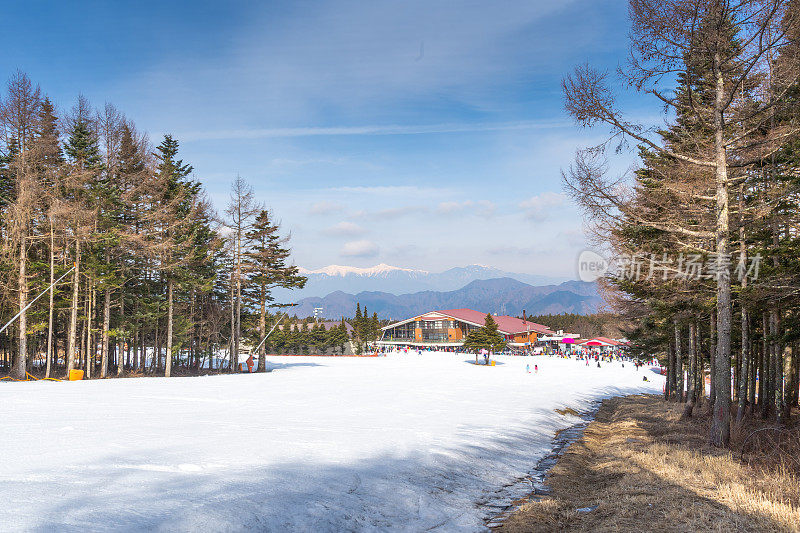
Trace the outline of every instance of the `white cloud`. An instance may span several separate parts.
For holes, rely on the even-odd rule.
[[[379,251],[378,245],[371,241],[367,240],[360,240],[356,241],[352,241],[345,243],[340,252],[341,256],[354,257],[373,257],[378,255]]]
[[[414,195],[418,197],[422,197],[436,195],[443,195],[449,193],[449,190],[440,188],[423,187],[413,186],[342,186],[323,190],[330,193],[363,194],[363,195],[386,196],[393,199],[405,195]]]
[[[492,256],[497,255],[524,258],[528,258],[533,256],[542,257],[547,257],[547,252],[543,251],[539,248],[532,246],[501,245],[490,248],[486,250]]]
[[[429,212],[429,208],[425,206],[398,206],[396,207],[389,207],[381,209],[368,211],[366,210],[358,210],[351,213],[348,218],[355,219],[366,219],[372,222],[391,220],[406,216]]]
[[[548,191],[532,197],[519,203],[519,207],[524,210],[527,218],[536,221],[541,221],[547,218],[552,210],[563,205],[566,200],[566,196],[562,193],[556,193]]]
[[[563,239],[566,243],[572,246],[577,247],[582,247],[586,246],[586,236],[583,230],[575,228],[576,229],[567,229],[563,230],[558,233],[559,238]]]
[[[405,216],[427,212],[429,208],[422,206],[402,206],[400,207],[396,207],[383,209],[376,212],[374,216],[384,219],[393,219]]]
[[[485,123],[451,123],[403,126],[399,125],[378,125],[323,127],[296,127],[223,130],[191,131],[182,132],[178,135],[184,142],[198,141],[271,138],[290,137],[331,136],[379,135],[413,135],[527,130],[533,130],[568,127],[571,123],[563,120],[542,120],[538,121]],[[288,160],[279,160],[275,162],[295,164],[299,162]]]
[[[343,205],[338,203],[326,201],[321,201],[319,202],[313,203],[309,209],[309,214],[316,215],[325,215],[335,213],[340,211],[344,209]]]
[[[487,200],[475,201],[467,200],[462,202],[450,201],[440,203],[437,208],[437,212],[441,214],[451,214],[467,210],[484,217],[493,215],[496,207],[493,202]]]
[[[357,224],[347,221],[343,221],[325,230],[325,233],[329,235],[348,236],[355,236],[364,234],[366,230]]]

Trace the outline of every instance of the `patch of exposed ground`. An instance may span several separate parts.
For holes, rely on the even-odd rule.
[[[582,438],[570,446],[553,468],[547,480],[550,496],[523,506],[494,531],[517,532],[563,531],[800,531],[800,482],[792,468],[798,449],[781,458],[771,446],[783,437],[760,441],[757,451],[753,449],[753,431],[768,427],[759,421],[735,431],[730,451],[708,447],[708,417],[702,414],[684,422],[679,419],[684,405],[665,402],[657,396],[639,395],[605,400],[592,423],[587,427]],[[754,435],[779,435],[768,429]]]

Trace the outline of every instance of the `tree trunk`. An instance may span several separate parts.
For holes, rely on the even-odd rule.
[[[266,286],[262,282],[261,286],[260,299],[259,334],[260,345],[259,352],[258,372],[266,372],[266,366],[265,361],[266,343],[264,340],[266,333]]]
[[[241,322],[241,229],[238,233],[237,241],[236,260],[236,313],[235,336],[235,340],[234,351],[236,359],[237,369],[238,371],[238,357],[240,350]]]
[[[769,310],[768,319],[769,336],[768,351],[768,372],[766,402],[770,414],[774,413],[778,403],[776,400],[778,396],[777,363],[777,344],[776,340],[778,328],[777,321],[778,321],[777,310],[773,308]]]
[[[674,342],[670,342],[668,356],[666,390],[666,399],[675,401],[675,386],[676,382],[675,359],[675,349]]]
[[[709,375],[710,379],[709,402],[713,408],[716,398],[716,349],[716,325],[717,317],[716,312],[712,310],[710,319],[709,360]]]
[[[676,351],[676,374],[677,380],[676,384],[677,396],[676,400],[682,404],[685,400],[685,389],[684,391],[685,383],[683,359],[682,345],[678,345],[678,349]]]
[[[235,305],[234,272],[231,272],[230,281],[231,279],[230,288],[231,316],[231,323],[230,327],[231,331],[230,335],[231,335],[229,346],[228,370],[231,371],[234,365],[233,359],[234,355],[235,333],[236,328],[235,325]]]
[[[103,378],[108,374],[108,330],[111,325],[111,289],[106,288],[103,298],[103,335],[100,348],[100,377]]]
[[[50,279],[49,300],[48,323],[47,349],[46,354],[46,370],[45,377],[50,379],[52,368],[51,368],[53,357],[53,335],[54,313],[54,279],[55,275],[54,270],[55,253],[54,244],[54,230],[51,218],[50,229]]]
[[[748,396],[748,388],[750,369],[749,329],[748,324],[748,310],[742,305],[741,316],[741,369],[739,381],[738,400],[738,405],[736,419],[737,425],[742,422],[745,412]]]
[[[92,325],[94,310],[95,291],[92,287],[92,281],[91,278],[87,284],[87,306],[86,329],[86,350],[85,354],[86,360],[86,377],[87,379],[91,378],[93,367],[95,353],[95,349],[92,332]]]
[[[800,398],[800,357],[797,356],[796,343],[793,347],[792,368],[791,372],[792,378],[792,384],[791,388],[792,400],[790,405],[794,407],[798,407],[798,401]]]
[[[154,353],[151,362],[151,371],[156,372],[160,371],[161,367],[161,351],[163,339],[160,333],[160,300],[157,304],[156,322],[153,333],[154,335]]]
[[[76,238],[75,249],[75,267],[73,275],[72,299],[66,358],[67,358],[67,374],[75,368],[77,331],[78,295],[79,291],[80,248],[80,243]]]
[[[124,375],[125,359],[126,352],[131,353],[127,350],[122,350],[126,341],[125,336],[120,336],[117,340],[118,347],[117,370],[117,376],[120,377]],[[123,327],[124,311],[124,289],[120,291],[119,299],[120,313],[119,317],[120,327],[121,329]]]
[[[143,372],[143,364],[144,356],[142,352],[141,330],[138,326],[134,331],[133,340],[133,356],[134,360],[133,368],[137,371]]]
[[[165,367],[165,377],[170,377],[172,365],[173,325],[173,282],[170,278],[168,282],[168,310],[166,342]]]
[[[713,446],[726,447],[730,439],[730,406],[731,402],[730,351],[732,319],[731,312],[731,295],[730,272],[717,272],[717,327],[716,366],[714,379],[716,383],[716,396],[713,406],[713,416],[710,437],[710,442]],[[716,182],[716,257],[719,265],[728,259],[729,223],[727,157],[724,136],[724,122],[725,94],[720,52],[714,53],[713,70],[715,77],[715,128]]]
[[[759,396],[758,400],[761,412],[761,418],[766,419],[769,415],[769,398],[771,398],[770,389],[770,352],[771,354],[769,339],[769,322],[768,313],[765,311],[762,315],[762,324],[763,338],[761,358],[761,365],[759,371]]]
[[[773,350],[772,364],[773,362],[773,371],[774,407],[777,420],[779,424],[783,423],[783,373],[783,363],[782,359],[783,353],[783,349],[782,345],[779,341],[782,326],[781,321],[781,315],[778,309],[773,309],[771,313],[775,316],[771,322],[774,324]]]
[[[18,284],[18,291],[20,315],[18,321],[18,330],[19,334],[18,347],[18,354],[12,369],[12,376],[18,379],[25,379],[27,371],[27,312],[25,308],[28,304],[27,265],[27,259],[26,236],[24,232],[20,240]]]
[[[758,351],[755,350],[752,339],[748,336],[749,340],[749,352],[750,366],[748,390],[748,409],[751,416],[755,408],[755,404],[757,387],[757,374],[760,363],[760,357],[757,357]]]
[[[695,387],[696,403],[697,407],[703,406],[702,405],[706,396],[705,385],[705,363],[702,350],[701,330],[702,328],[700,321],[695,321],[695,338],[694,342],[695,350],[695,357],[697,365],[697,372],[695,375]]]
[[[678,402],[683,402],[683,379],[682,354],[681,329],[677,319],[674,323],[675,351],[675,384],[676,396],[675,400]]]
[[[691,418],[692,414],[697,398],[697,358],[696,335],[696,324],[693,320],[689,325],[689,373],[690,379],[688,379],[687,401],[681,419]]]
[[[794,356],[793,347],[790,343],[784,346],[783,355],[783,374],[785,377],[785,385],[783,393],[784,394],[781,405],[782,414],[781,419],[786,422],[790,421],[791,408],[793,404],[793,391],[797,385],[794,379],[795,377],[792,372],[794,364],[793,365]]]

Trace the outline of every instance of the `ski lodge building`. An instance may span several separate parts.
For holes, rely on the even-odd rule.
[[[383,346],[458,347],[462,345],[469,332],[484,326],[486,313],[469,309],[454,309],[441,311],[433,311],[382,327],[382,335],[377,344]],[[554,334],[546,326],[514,317],[492,315],[498,326],[498,332],[504,336],[510,347],[532,346],[536,341],[538,335]]]

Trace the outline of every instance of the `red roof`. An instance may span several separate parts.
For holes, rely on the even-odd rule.
[[[528,331],[541,334],[552,334],[553,332],[545,326],[540,324],[505,315],[497,316],[492,315],[497,325],[500,332],[506,334],[513,334],[524,333]],[[438,313],[453,318],[482,326],[485,321],[486,313],[469,309],[463,308],[461,309],[456,309],[436,311]]]
[[[593,337],[595,338],[588,339],[581,341],[581,344],[592,346],[600,346],[604,345],[611,346],[617,346],[623,344],[620,342],[609,338],[603,337]]]

